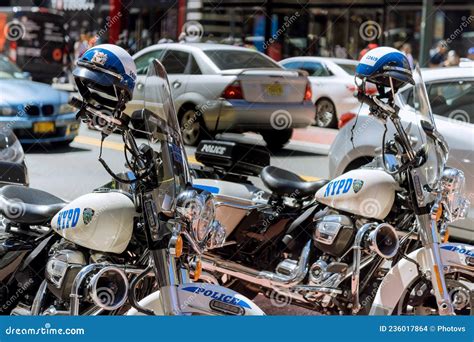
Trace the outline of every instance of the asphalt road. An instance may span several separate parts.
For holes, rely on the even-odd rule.
[[[92,190],[108,182],[111,178],[99,162],[98,158],[100,150],[100,132],[90,130],[83,125],[80,130],[80,134],[70,146],[66,148],[51,146],[25,146],[26,162],[28,167],[30,182],[30,186],[47,191],[67,200],[71,200]],[[327,157],[325,149],[317,145],[298,141],[292,141],[281,151],[272,156],[271,164],[297,173],[309,179],[328,177]],[[103,158],[115,172],[125,171],[122,140],[118,134],[113,134],[107,138],[104,144]],[[257,135],[240,136],[245,141],[255,143],[263,143]],[[189,160],[194,161],[194,148],[186,147]]]
[[[100,149],[100,132],[90,130],[83,125],[80,130],[80,134],[68,148],[58,148],[54,146],[25,146],[26,160],[29,172],[30,186],[44,190],[67,200],[71,200],[79,196],[90,192],[94,189],[110,181],[110,177],[98,160]],[[293,171],[309,179],[328,177],[327,158],[327,147],[312,143],[295,140],[289,143],[285,149],[271,157],[271,164]],[[277,315],[313,315],[318,313],[290,305],[285,298],[267,298],[260,294],[254,301],[268,314]],[[104,142],[103,157],[114,171],[119,172],[125,170],[124,164],[123,147],[120,135],[113,134]],[[240,138],[248,142],[259,144],[263,144],[258,135],[233,136],[233,138]],[[187,147],[187,152],[189,161],[194,161],[194,148]],[[258,185],[262,186],[258,179],[254,179]]]

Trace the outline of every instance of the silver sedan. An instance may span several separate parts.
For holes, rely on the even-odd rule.
[[[133,55],[138,71],[138,79],[132,103],[127,105],[127,110],[136,110],[143,100],[143,86],[149,61],[156,58],[162,62],[168,73],[184,140],[187,145],[196,145],[200,140],[218,132],[239,132],[252,131],[260,133],[270,149],[280,149],[291,137],[293,128],[302,128],[311,124],[314,118],[314,108],[311,101],[311,88],[305,72],[285,70],[273,60],[255,50],[227,45],[202,43],[188,44],[171,43],[151,46]]]

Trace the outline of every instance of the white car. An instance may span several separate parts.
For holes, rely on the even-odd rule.
[[[474,69],[451,67],[453,68],[423,69],[422,74],[427,89],[438,130],[445,138],[450,148],[448,165],[462,170],[466,178],[466,193],[471,202],[471,206],[467,220],[455,222],[452,233],[453,236],[467,240],[474,240],[474,179]],[[383,125],[368,114],[368,105],[359,105],[353,109],[354,114],[360,110],[359,117],[348,122],[339,132],[332,144],[329,154],[329,174],[331,178],[336,177],[350,170],[355,169],[369,162],[376,154],[376,149],[382,146]],[[413,105],[412,86],[407,86],[399,92],[396,100],[401,109],[399,114],[413,141],[417,141],[417,125],[409,124],[413,117],[411,113]],[[394,128],[388,124],[387,141],[392,139]]]
[[[356,89],[354,82],[354,77],[355,71],[358,61],[346,59],[318,57],[294,57],[280,61],[281,65],[288,69],[300,69],[308,72],[313,94],[312,100],[315,105],[315,122],[317,126],[327,128],[337,128],[338,122],[345,113],[353,109],[358,103],[354,93]],[[370,87],[370,91],[376,91],[375,87]]]

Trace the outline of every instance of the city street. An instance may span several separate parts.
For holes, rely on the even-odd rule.
[[[109,181],[110,177],[97,159],[99,155],[100,135],[98,131],[90,130],[82,123],[79,134],[69,148],[57,148],[53,146],[25,146],[26,161],[28,168],[31,187],[48,191],[67,200],[71,200],[92,190]],[[327,161],[327,153],[330,141],[336,134],[336,130],[311,127],[303,130],[297,130],[295,135],[298,140],[294,139],[287,145],[285,149],[272,157],[271,164],[297,173],[307,179],[323,178],[328,176]],[[120,135],[113,134],[106,139],[104,146],[103,157],[116,173],[124,170],[123,146]],[[244,136],[232,135],[251,143],[264,144],[258,135],[248,134]],[[195,162],[194,153],[194,148],[187,147],[188,158],[190,162]]]

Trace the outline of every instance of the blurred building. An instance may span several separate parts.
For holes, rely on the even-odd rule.
[[[204,26],[204,39],[251,45],[260,50],[269,50],[274,56],[283,58],[296,55],[315,55],[330,56],[347,54],[355,58],[368,43],[375,42],[381,44],[393,45],[397,42],[411,42],[416,56],[419,45],[422,0],[287,0],[269,0],[265,1],[237,0],[216,1],[208,0],[187,0],[186,19],[199,21]],[[450,48],[456,49],[463,56],[474,37],[474,3],[470,0],[435,0],[434,28],[433,45],[438,40],[450,38]],[[267,44],[270,37],[275,37],[273,44]]]
[[[118,43],[127,47],[133,51],[137,51],[157,41],[162,38],[177,39],[179,32],[178,27],[183,25],[178,23],[178,6],[181,2],[184,10],[185,0],[178,1],[174,0],[0,0],[1,6],[20,6],[24,7],[39,6],[61,11],[64,15],[68,35],[73,42],[79,40],[81,34],[87,34],[92,37],[97,37],[98,42],[105,43]]]

